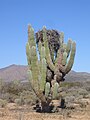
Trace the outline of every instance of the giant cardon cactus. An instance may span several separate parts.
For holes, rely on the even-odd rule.
[[[41,110],[45,112],[47,112],[51,110],[50,107],[52,100],[56,100],[59,99],[59,91],[60,81],[62,81],[64,80],[64,76],[70,71],[73,65],[75,55],[76,47],[76,43],[71,40],[72,39],[68,40],[67,44],[64,43],[64,36],[62,32],[59,35],[59,41],[58,41],[60,45],[57,51],[50,51],[49,44],[48,45],[47,31],[45,27],[43,27],[42,32],[42,38],[43,40],[38,42],[38,44],[37,45],[37,40],[35,39],[34,32],[33,28],[29,25],[28,28],[28,41],[26,46],[26,50],[28,65],[29,70],[28,71],[29,78],[30,84],[33,90],[39,99],[40,99],[41,103]],[[49,80],[46,79],[47,75],[47,73],[48,67],[52,73],[53,71],[53,77]],[[37,52],[38,50],[39,52],[39,53]]]

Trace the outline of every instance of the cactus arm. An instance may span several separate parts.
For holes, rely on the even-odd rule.
[[[44,57],[41,62],[41,77],[40,86],[40,90],[43,92],[45,88],[46,80],[46,69],[47,71],[46,59]]]
[[[53,50],[51,45],[48,47],[50,47],[50,51],[51,57],[52,62],[54,63],[54,48]]]
[[[63,43],[62,47],[63,51],[65,51],[67,47],[67,44],[65,43]]]
[[[56,82],[55,81],[53,88],[53,94],[52,95],[53,99],[57,99],[58,95],[59,84]]]
[[[45,57],[46,55],[45,51],[45,47],[43,45],[42,47],[41,41],[38,46],[39,48],[40,57],[39,68],[41,80],[39,81],[40,85],[39,83],[40,87],[40,90],[43,92],[45,88],[46,78],[46,74],[47,66]]]
[[[51,83],[47,82],[45,88],[45,97],[48,98],[50,91],[50,84]]]
[[[72,46],[70,56],[69,60],[66,66],[65,67],[65,74],[67,74],[71,69],[73,65],[74,61],[75,54],[76,50],[76,43],[74,42],[73,41]]]
[[[49,48],[48,43],[46,32],[46,30],[47,29],[43,28],[43,38],[45,42],[44,44],[46,49],[46,60],[48,65],[53,72],[55,69],[55,67],[52,61]]]
[[[46,102],[46,100],[45,96],[44,96],[42,91],[40,90],[36,90],[34,83],[33,85],[33,80],[32,71],[30,70],[28,70],[28,77],[30,84],[30,85],[32,89],[36,95],[42,102]]]
[[[30,71],[29,69],[27,73],[28,75],[28,79],[30,82],[31,84],[33,79],[32,73],[31,69]]]
[[[46,70],[47,68],[45,56],[45,47],[40,44],[39,45],[40,61],[38,61],[38,58],[36,50],[36,45],[34,37],[34,31],[33,29],[29,24],[28,29],[28,43],[26,45],[26,51],[28,63],[28,65],[30,65],[28,73],[30,83],[31,87],[32,88],[34,92],[37,96],[42,102],[46,102],[46,99],[43,93],[45,88],[46,78]]]
[[[32,25],[28,25],[28,42],[30,47],[35,46],[36,46],[34,38],[34,29],[30,26]]]
[[[59,33],[60,37],[59,38],[60,45],[61,47],[64,42],[64,33],[62,32]]]
[[[63,73],[65,72],[65,69],[63,65],[62,66],[63,54],[61,48],[59,48],[57,55],[57,57],[55,63],[55,75],[57,71],[57,69]]]
[[[52,61],[49,48],[48,43],[46,32],[46,28],[43,28],[43,40],[44,38],[43,42],[44,40],[44,44],[46,51],[46,60],[48,65],[53,72],[55,69],[55,67]]]
[[[31,62],[31,55],[29,43],[27,41],[26,48],[26,53],[27,57],[28,65],[30,68]]]
[[[67,54],[67,58],[69,56],[71,48],[72,41],[73,40],[69,39],[67,45],[66,50]]]
[[[38,88],[38,73],[39,75],[38,71],[39,73],[38,66],[38,59],[36,51],[36,44],[34,38],[34,30],[33,29],[29,24],[28,29],[28,42],[26,46],[26,51],[28,64],[29,66],[29,70],[31,70],[32,76],[33,76],[31,82],[29,83],[33,85],[31,85],[37,92]]]
[[[41,57],[40,54],[41,56],[41,49],[42,45],[41,40],[38,44],[38,45],[39,57]],[[40,59],[41,59],[42,58],[40,58]]]
[[[62,61],[62,65],[65,66],[67,62],[67,53],[68,52],[64,51]]]
[[[53,71],[55,70],[55,67],[52,61],[50,54],[49,49],[47,45],[45,45],[46,47],[46,57],[47,63],[50,69]],[[46,42],[45,44],[47,44]]]
[[[35,87],[35,89],[39,90],[38,89],[38,76],[39,72],[38,65],[38,58],[37,57],[36,50],[35,46],[32,46],[31,51],[32,60],[31,61],[31,68],[33,79],[33,83]]]

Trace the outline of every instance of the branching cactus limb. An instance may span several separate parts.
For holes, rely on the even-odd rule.
[[[26,45],[26,49],[27,59],[29,67],[29,71],[28,72],[29,76],[29,80],[32,88],[35,93],[40,100],[44,102],[46,102],[45,96],[43,95],[44,87],[45,89],[46,77],[46,66],[47,68],[46,64],[45,53],[45,48],[41,46],[40,51],[41,49],[41,53],[40,60],[41,61],[39,65],[39,63],[37,54],[36,49],[36,45],[34,37],[34,31],[33,29],[29,24],[28,29],[28,41]]]
[[[60,81],[64,81],[64,77],[71,69],[73,65],[74,61],[75,54],[76,48],[76,44],[77,43],[73,42],[70,38],[67,43],[68,44],[64,43],[64,33],[61,32],[58,38],[59,38],[57,43],[59,43],[58,46],[59,46],[57,50],[56,48],[56,52],[53,48],[53,51],[51,47],[49,44],[47,36],[47,32],[46,27],[43,27],[42,32],[42,36],[41,40],[43,41],[39,41],[37,46],[36,47],[37,41],[37,40],[35,41],[34,35],[34,31],[32,27],[29,24],[28,29],[28,41],[26,45],[26,50],[28,65],[29,71],[28,69],[29,80],[32,88],[35,93],[40,100],[41,101],[42,111],[47,112],[49,111],[49,106],[51,102],[53,99],[56,100],[59,98],[59,93]],[[48,81],[47,79],[47,75],[48,71],[50,71],[50,76]],[[40,59],[38,59],[37,48],[38,45],[39,55]]]
[[[56,77],[58,82],[65,80],[63,78],[71,69],[73,65],[74,61],[75,54],[76,50],[76,44],[77,43],[73,42],[70,38],[67,43],[68,44],[64,43],[64,34],[62,31],[60,34],[60,39],[59,37],[60,45],[60,46],[57,52],[56,59],[55,57],[55,62],[53,63],[49,48],[48,41],[46,33],[46,28],[43,28],[43,37],[44,35],[43,39],[46,50],[46,60],[49,67],[54,73],[54,75],[58,76]]]
[[[43,38],[44,44],[46,51],[46,60],[48,65],[53,72],[55,69],[55,67],[52,61],[49,48],[48,43],[47,34],[46,33],[46,29],[47,28],[43,27]]]
[[[71,51],[69,60],[65,67],[65,74],[67,74],[71,69],[73,65],[74,61],[75,54],[76,50],[76,43],[74,42],[72,42]]]
[[[54,93],[52,95],[53,99],[57,99],[59,94],[58,93],[59,85],[56,81],[53,86],[52,92]]]

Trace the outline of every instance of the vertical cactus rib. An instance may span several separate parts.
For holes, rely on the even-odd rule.
[[[46,82],[46,69],[47,71],[46,59],[44,57],[41,62],[41,75],[40,88],[41,91],[44,91]]]
[[[52,61],[49,48],[48,43],[46,32],[46,28],[43,28],[43,39],[46,52],[46,60],[48,65],[53,72],[55,69],[55,67]]]
[[[67,62],[67,53],[68,52],[64,51],[62,61],[62,65],[65,66]]]
[[[63,65],[62,64],[63,57],[63,53],[61,49],[61,47],[58,51],[57,57],[55,63],[55,69],[54,73],[57,69],[63,73],[65,72],[65,69]]]
[[[51,83],[47,82],[45,88],[45,97],[48,98],[50,91],[50,84]]]
[[[29,81],[32,85],[33,87],[33,80],[32,71],[30,70],[29,69],[27,75],[28,73],[28,79]]]
[[[34,30],[29,24],[28,29],[28,41],[26,45],[26,51],[27,57],[29,68],[30,72],[29,70],[30,74],[29,72],[30,76],[32,72],[32,74],[33,78],[30,83],[31,84],[33,85],[30,85],[36,89],[34,90],[38,90],[38,71],[39,73],[38,66],[38,59],[36,51],[36,44],[34,38]]]
[[[54,82],[53,91],[53,96],[52,94],[53,99],[57,99],[58,95],[59,84],[56,82],[55,84]]]
[[[34,29],[30,26],[32,25],[28,25],[28,42],[30,47],[35,46],[36,46],[34,38]]]
[[[66,51],[67,53],[67,58],[69,56],[71,48],[72,41],[73,40],[69,39],[67,45]]]
[[[64,51],[66,50],[67,46],[67,44],[65,43],[63,43],[62,48]]]
[[[69,60],[65,68],[65,74],[67,74],[71,69],[73,65],[74,61],[75,54],[76,50],[76,43],[74,42],[73,41],[72,46],[70,56]]]
[[[61,47],[64,42],[64,34],[65,33],[61,32],[60,32],[59,36],[60,35],[59,40]]]
[[[44,46],[41,46],[41,59],[45,58],[46,57],[45,48]]]
[[[26,47],[26,51],[27,59],[29,67],[30,67],[31,61],[31,55],[29,43],[27,41]]]

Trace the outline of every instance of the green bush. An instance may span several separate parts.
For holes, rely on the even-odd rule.
[[[81,85],[81,83],[79,82],[62,82],[60,86],[62,87],[66,87],[69,88],[77,86],[80,87]]]
[[[7,102],[6,100],[0,99],[0,106],[1,108],[6,106]]]

